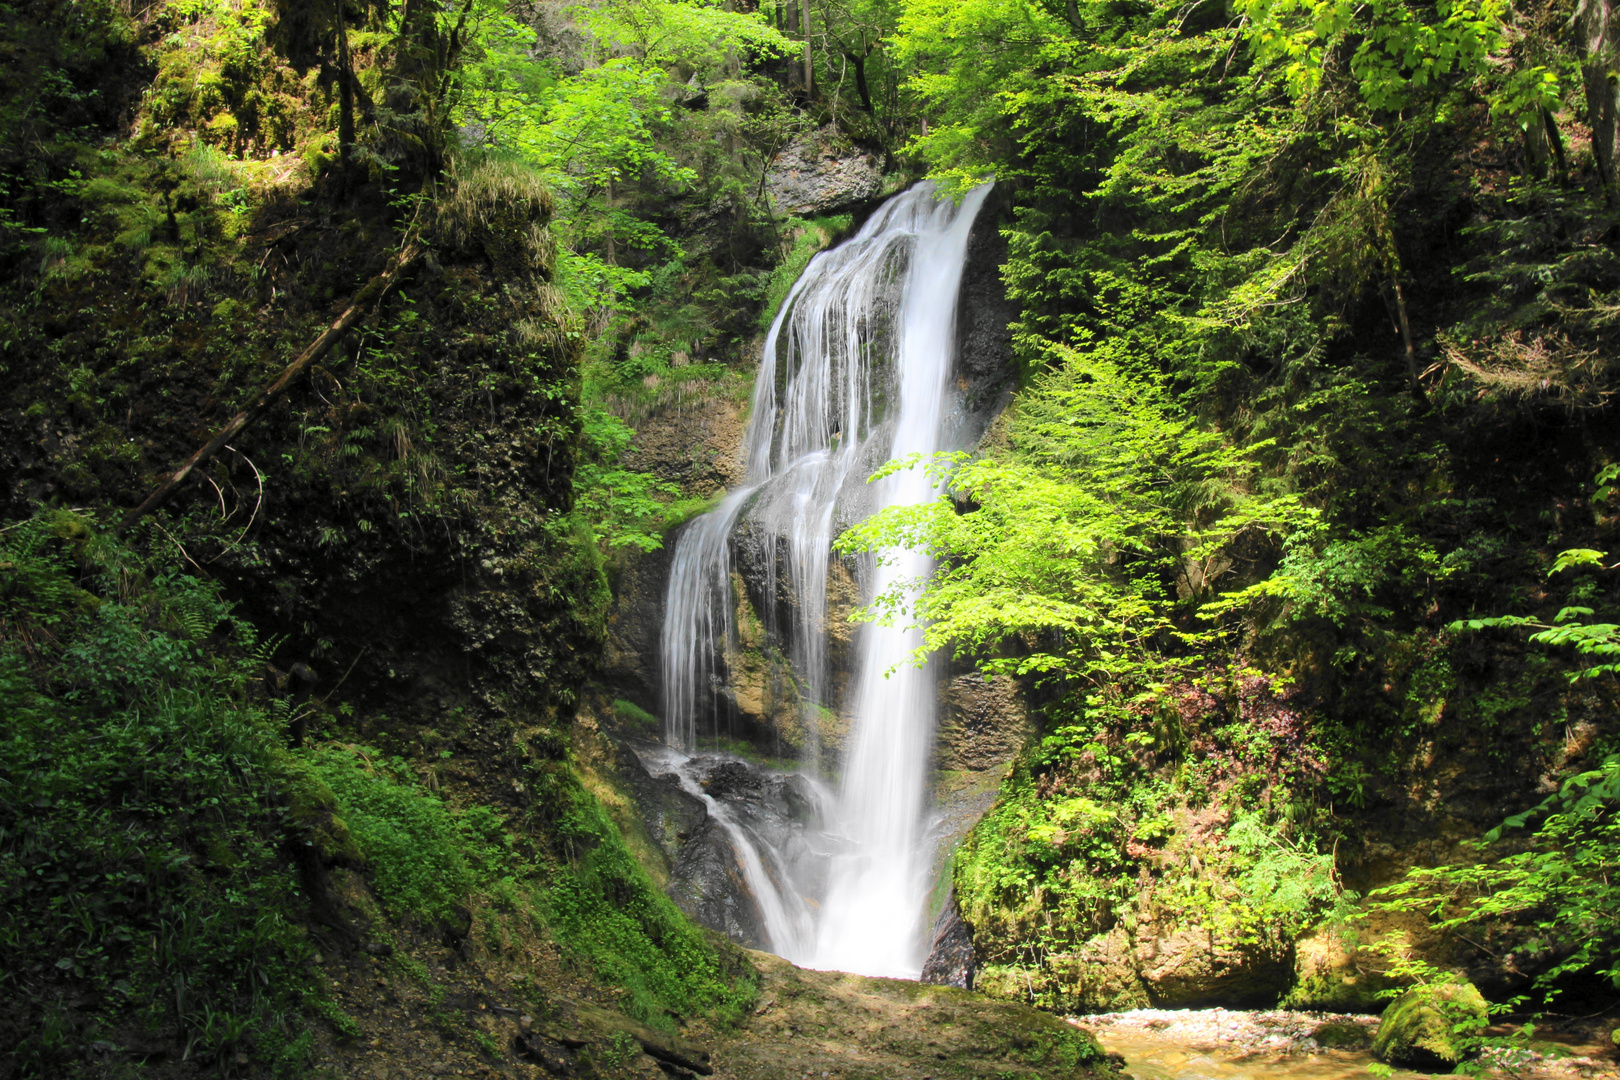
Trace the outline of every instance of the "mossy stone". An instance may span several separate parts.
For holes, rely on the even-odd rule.
[[[1472,1031],[1481,1031],[1489,1020],[1486,1003],[1476,987],[1464,980],[1453,983],[1438,983],[1415,987],[1391,1003],[1383,1014],[1373,1045],[1373,1055],[1386,1063],[1417,1066],[1454,1065],[1465,1056],[1467,1035]]]

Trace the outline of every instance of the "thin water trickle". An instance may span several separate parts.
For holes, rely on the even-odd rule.
[[[766,340],[747,437],[748,483],[682,532],[672,561],[663,640],[665,741],[686,752],[728,725],[725,654],[736,641],[733,536],[744,519],[761,539],[769,578],[764,595],[776,597],[780,561],[793,602],[788,626],[769,625],[790,660],[802,705],[801,765],[812,774],[820,768],[822,726],[829,711],[847,716],[850,726],[840,764],[842,780],[814,846],[822,856],[815,880],[768,872],[777,853],[761,851],[743,831],[732,832],[742,870],[758,897],[773,950],[798,964],[914,978],[925,960],[925,900],[929,886],[924,831],[937,684],[932,672],[908,662],[922,641],[919,631],[873,625],[862,627],[848,701],[829,701],[827,575],[835,529],[878,509],[926,501],[934,492],[922,470],[907,470],[868,486],[865,479],[886,460],[939,451],[953,358],[956,307],[970,231],[990,185],[971,191],[958,207],[921,184],[885,203],[850,241],[815,257],[791,291]],[[869,575],[872,590],[925,576],[930,565],[919,553],[892,552]]]

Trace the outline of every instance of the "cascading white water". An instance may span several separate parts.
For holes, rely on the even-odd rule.
[[[766,340],[747,438],[748,482],[683,532],[672,559],[663,640],[665,740],[685,752],[697,748],[701,727],[719,730],[726,705],[724,653],[735,636],[732,535],[745,517],[769,554],[766,596],[775,597],[778,552],[795,602],[793,626],[779,629],[801,688],[808,769],[815,770],[822,705],[842,711],[851,720],[839,787],[814,875],[753,849],[746,833],[727,824],[748,884],[758,897],[772,948],[797,964],[869,974],[916,977],[925,958],[924,911],[928,886],[923,831],[936,696],[934,676],[908,662],[921,640],[918,632],[869,624],[860,631],[858,665],[849,702],[827,702],[827,571],[835,523],[842,516],[926,500],[934,494],[921,470],[906,470],[868,487],[864,479],[885,460],[938,450],[952,364],[956,304],[971,225],[990,187],[981,186],[955,206],[924,183],[890,200],[847,242],[814,258],[789,295]],[[902,551],[885,557],[874,576],[878,591],[928,572],[925,556]]]

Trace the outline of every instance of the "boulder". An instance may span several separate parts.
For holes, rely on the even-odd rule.
[[[767,173],[766,191],[774,211],[781,215],[807,217],[830,214],[858,207],[877,198],[883,189],[883,163],[881,157],[858,146],[834,125],[829,124],[796,138],[779,154]]]
[[[1140,976],[1155,1007],[1169,1008],[1227,1004],[1251,1006],[1275,1003],[1280,988],[1288,984],[1290,969],[1289,958],[1284,950],[1211,928],[1189,923],[1144,926],[1135,937]]]
[[[1485,999],[1471,982],[1458,981],[1423,985],[1413,988],[1392,1002],[1383,1013],[1373,1045],[1373,1056],[1387,1063],[1419,1067],[1455,1066],[1468,1053],[1470,1035],[1482,1030],[1489,1021]]]
[[[1294,942],[1293,985],[1281,1003],[1284,1008],[1342,1013],[1362,1013],[1375,1011],[1380,1000],[1378,992],[1393,984],[1370,967],[1361,963],[1356,944],[1334,925],[1323,925],[1302,936]]]

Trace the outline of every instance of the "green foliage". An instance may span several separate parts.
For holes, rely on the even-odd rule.
[[[403,761],[374,764],[358,751],[340,747],[328,747],[311,753],[312,773],[335,794],[339,814],[367,862],[375,894],[392,913],[428,919],[446,916],[478,886],[495,854],[462,815],[454,815],[438,798],[397,777]]]
[[[1047,710],[1047,733],[1002,786],[997,802],[961,845],[954,860],[954,888],[995,992],[1015,992],[1051,1009],[1110,1009],[1146,1003],[1118,951],[1139,924],[1198,925],[1224,949],[1256,955],[1278,956],[1304,931],[1343,910],[1355,897],[1342,891],[1324,842],[1331,825],[1315,802],[1323,755],[1279,689],[1246,675],[1214,694],[1184,685],[1161,687],[1159,703],[1083,719],[1069,700]]]
[[[1549,624],[1528,616],[1503,616],[1462,620],[1453,623],[1447,628],[1452,634],[1492,628],[1534,629],[1528,640],[1537,644],[1571,649],[1584,665],[1568,673],[1569,681],[1574,682],[1620,673],[1620,625],[1608,623],[1583,623],[1576,620],[1595,614],[1592,608],[1572,605],[1562,608]],[[1601,570],[1615,569],[1602,565],[1607,553],[1590,549],[1569,549],[1558,554],[1549,573],[1549,577],[1577,567],[1595,567]]]
[[[561,946],[582,961],[601,979],[626,991],[621,1007],[632,1016],[658,1028],[671,1031],[674,1017],[704,1012],[725,1024],[735,1023],[755,999],[758,987],[752,970],[739,968],[657,888],[627,847],[601,805],[577,786],[567,795],[569,806],[557,824],[559,840],[570,856],[538,896],[538,911]]]
[[[1549,1000],[1561,992],[1561,984],[1571,975],[1594,975],[1620,987],[1620,850],[1620,755],[1610,755],[1597,767],[1573,775],[1536,809],[1511,817],[1479,845],[1482,856],[1490,852],[1485,845],[1536,821],[1529,848],[1472,864],[1413,869],[1405,879],[1374,893],[1388,910],[1423,912],[1437,928],[1459,930],[1508,924],[1528,933],[1527,950],[1546,959],[1534,983]]]
[[[1447,746],[1463,725],[1500,763],[1546,735],[1580,695],[1551,684],[1552,663],[1486,660],[1495,651],[1454,640],[1462,628],[1523,628],[1581,665],[1574,678],[1610,678],[1615,630],[1600,613],[1613,590],[1589,574],[1598,546],[1576,480],[1583,461],[1612,456],[1607,443],[1535,452],[1534,481],[1494,469],[1523,416],[1591,409],[1613,391],[1604,367],[1612,293],[1607,210],[1573,186],[1588,165],[1563,142],[1579,117],[1573,48],[1543,6],[1500,3],[1244,3],[1233,11],[1162,4],[914,0],[903,7],[893,51],[910,66],[909,92],[929,122],[909,143],[939,181],[960,190],[994,170],[1011,205],[1003,279],[1017,308],[1013,347],[1027,377],[1014,412],[980,457],[933,462],[947,498],[890,512],[844,535],[844,550],[924,549],[940,559],[935,572],[879,598],[870,616],[922,624],[928,645],[1046,684],[1046,735],[1027,787],[1009,787],[957,867],[959,895],[973,895],[975,931],[1008,963],[1058,979],[1031,897],[1097,895],[1077,908],[1079,926],[1105,926],[1119,869],[1103,861],[1063,882],[1045,876],[1046,862],[1132,843],[1109,832],[1172,837],[1154,819],[1231,798],[1221,829],[1268,869],[1223,865],[1257,913],[1274,887],[1321,877],[1329,838],[1398,794],[1389,781],[1416,768],[1419,740]],[[1239,776],[1175,775],[1177,737],[1164,721],[1182,685],[1223,666],[1256,668],[1277,687],[1297,680],[1321,772],[1271,786],[1258,823],[1269,829],[1308,823],[1278,848],[1250,842],[1248,813],[1262,810]],[[1590,552],[1562,561],[1576,581],[1557,615],[1482,620],[1504,594],[1539,595],[1534,550],[1546,541]],[[1328,889],[1256,918],[1291,935],[1335,908]],[[1127,826],[1106,824],[1123,809],[1096,789],[1153,752],[1126,788],[1143,806]],[[1234,728],[1270,722],[1238,711]]]
[[[940,561],[910,611],[910,581],[877,598],[866,616],[892,620],[909,614],[925,627],[919,659],[942,647],[978,659],[987,671],[1084,679],[1114,699],[1144,688],[1173,662],[1192,662],[1209,635],[1185,630],[1174,618],[1179,590],[1204,592],[1212,583],[1202,571],[1238,535],[1271,534],[1306,515],[1293,500],[1254,498],[1242,490],[1251,465],[1220,438],[1182,419],[1150,382],[1133,379],[1104,358],[1073,353],[1064,368],[1045,377],[1021,400],[1007,430],[1010,453],[974,460],[962,454],[939,457],[931,468],[946,469],[946,494],[933,503],[887,510],[841,534],[839,551],[878,551],[901,544],[926,550]],[[1210,524],[1202,529],[1183,524],[1201,517]]]
[[[278,726],[247,694],[257,675],[253,633],[208,584],[171,572],[96,534],[84,519],[59,511],[0,530],[0,709],[8,719],[0,750],[0,890],[6,914],[0,926],[0,973],[8,998],[18,1003],[4,1037],[20,1038],[23,1075],[65,1075],[88,1042],[146,1030],[176,1032],[194,1056],[220,1058],[257,1045],[262,1054],[279,1047],[293,1068],[303,1052],[294,1031],[306,947],[298,930],[297,882],[277,852],[287,828],[284,792],[290,780]],[[42,1019],[33,1003],[54,1000],[70,985],[104,1002],[89,1029],[53,1046],[27,1030]]]
[[[682,162],[675,134],[684,121],[670,99],[689,78],[706,87],[717,116],[733,137],[745,126],[742,105],[760,94],[758,84],[734,71],[739,58],[766,58],[787,51],[788,43],[755,14],[737,13],[703,3],[639,0],[635,3],[574,10],[588,39],[574,73],[555,61],[532,59],[533,31],[500,9],[481,11],[456,112],[459,124],[480,130],[485,148],[516,156],[547,179],[566,205],[567,248],[561,281],[580,307],[613,305],[649,284],[647,258],[681,257],[680,249],[657,224],[624,208],[614,192],[642,189],[674,196],[698,182],[698,171]]]
[[[625,469],[620,464],[631,443],[633,432],[622,420],[597,407],[587,407],[583,414],[582,439],[584,454],[575,471],[576,507],[588,517],[597,541],[608,548],[633,547],[646,552],[661,547],[665,509],[679,492],[678,485],[656,479],[652,474]]]
[[[852,220],[848,214],[805,221],[790,220],[783,225],[793,238],[791,247],[772,271],[766,285],[764,302],[759,319],[759,330],[767,330],[778,314],[790,291],[815,255],[828,247],[848,230]]]
[[[1597,976],[1620,988],[1620,915],[1620,818],[1620,754],[1610,754],[1565,778],[1558,790],[1531,809],[1511,816],[1474,846],[1483,860],[1472,864],[1413,869],[1403,880],[1375,893],[1386,910],[1423,912],[1437,928],[1452,930],[1510,925],[1528,936],[1525,948],[1544,959],[1533,983],[1550,1001],[1571,976]],[[1595,612],[1589,607],[1568,606],[1549,623],[1522,615],[1460,620],[1448,628],[1454,635],[1493,629],[1533,629],[1531,643],[1574,651],[1578,664],[1566,674],[1571,683],[1595,680],[1611,681],[1620,667],[1620,631],[1614,624],[1577,622]],[[1607,572],[1603,551],[1569,548],[1554,558],[1548,577],[1585,567]],[[1535,822],[1527,843],[1492,851],[1506,835],[1525,829]],[[1614,478],[1616,470],[1608,466],[1596,478],[1600,487]]]
[[[1251,813],[1234,821],[1227,831],[1226,841],[1241,857],[1244,864],[1234,880],[1241,902],[1254,913],[1257,923],[1269,932],[1288,937],[1300,935],[1330,913],[1343,914],[1347,899],[1336,880],[1333,854],[1321,853],[1290,839],[1283,831],[1268,826],[1261,815]]]

